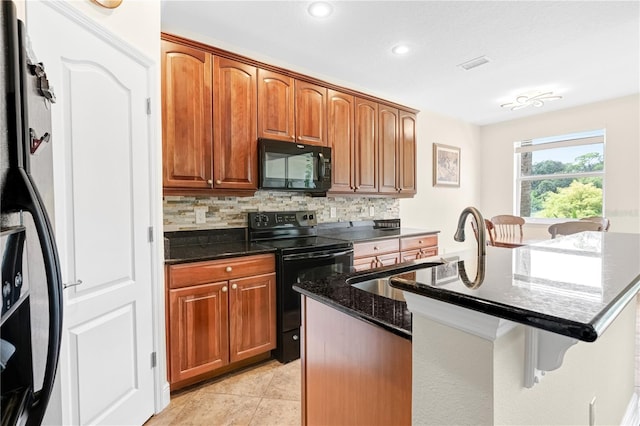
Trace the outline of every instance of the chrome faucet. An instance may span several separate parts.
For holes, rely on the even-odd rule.
[[[486,253],[486,235],[484,219],[479,210],[474,207],[466,207],[461,213],[458,221],[457,230],[454,236],[454,241],[463,242],[465,239],[465,234],[464,230],[466,217],[471,214],[476,222],[478,235],[477,241],[478,247],[478,256],[484,256]]]

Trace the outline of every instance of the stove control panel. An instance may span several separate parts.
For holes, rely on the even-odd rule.
[[[254,229],[289,228],[296,228],[316,226],[317,222],[315,211],[287,211],[285,212],[253,212],[249,213],[248,222],[249,228]]]

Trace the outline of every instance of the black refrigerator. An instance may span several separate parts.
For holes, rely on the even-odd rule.
[[[0,12],[1,29],[0,84],[3,96],[0,100],[0,247],[2,258],[2,303],[0,337],[0,357],[1,425],[41,425],[54,386],[62,332],[62,291],[60,266],[49,213],[53,208],[52,156],[51,111],[55,102],[53,90],[49,87],[43,64],[37,62],[28,41],[23,22],[17,19],[15,5],[10,1],[2,1]]]

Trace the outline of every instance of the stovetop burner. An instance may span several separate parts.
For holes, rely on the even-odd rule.
[[[265,246],[272,247],[282,251],[312,249],[346,248],[351,247],[351,243],[347,241],[338,239],[317,236],[317,220],[315,211],[289,211],[285,212],[253,212],[248,215],[248,228],[249,240]]]

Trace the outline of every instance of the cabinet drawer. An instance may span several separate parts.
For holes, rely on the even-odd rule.
[[[354,258],[373,256],[386,253],[395,252],[399,251],[399,238],[394,238],[392,239],[371,241],[354,244]]]
[[[275,256],[271,254],[263,255],[240,257],[210,261],[198,262],[169,266],[169,288],[178,288],[187,286],[203,284],[238,278],[275,272]]]
[[[373,269],[378,267],[387,266],[398,264],[401,262],[399,253],[395,252],[394,253],[380,254],[382,255],[365,257],[354,260],[354,270],[359,271]]]
[[[417,249],[405,251],[401,251],[401,262],[409,262],[415,260],[429,257],[437,255],[438,251],[437,247],[431,247],[424,249]]]
[[[420,235],[422,236],[409,237],[405,237],[401,238],[400,243],[400,251],[404,251],[417,249],[429,247],[434,247],[438,245],[438,239],[437,235]]]

